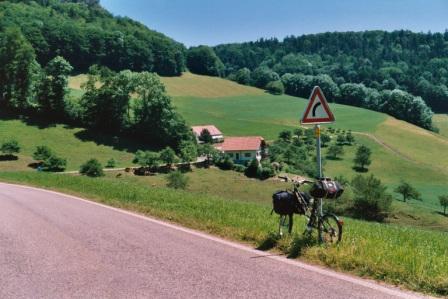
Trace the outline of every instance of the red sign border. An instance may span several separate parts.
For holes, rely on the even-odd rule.
[[[314,124],[327,123],[331,123],[335,121],[335,118],[328,105],[328,103],[322,91],[319,86],[314,86],[313,90],[309,99],[309,103],[303,115],[301,120],[301,124]],[[326,118],[308,119],[308,115],[314,103],[317,96],[319,96],[324,109],[328,115],[330,117]]]

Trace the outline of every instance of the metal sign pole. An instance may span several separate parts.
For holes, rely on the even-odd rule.
[[[319,124],[316,124],[315,126],[316,144],[317,154],[316,156],[317,160],[317,164],[319,175],[319,179],[323,177],[322,169],[321,150],[321,129]],[[322,198],[319,199],[320,211],[320,216],[323,216],[323,202]]]

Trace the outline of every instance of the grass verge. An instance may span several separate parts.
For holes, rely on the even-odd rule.
[[[334,268],[404,286],[413,290],[448,296],[448,235],[444,233],[390,225],[385,225],[346,219],[343,242],[334,247],[322,247],[303,239],[301,235],[303,220],[298,221],[293,236],[279,240],[273,237],[277,222],[277,217],[269,217],[270,206],[249,202],[243,202],[206,195],[195,194],[183,191],[177,191],[159,187],[150,187],[137,183],[111,178],[92,179],[78,176],[66,176],[43,173],[19,172],[0,173],[0,180],[42,187],[82,196],[108,205],[131,210],[175,222],[193,228],[205,231],[229,239],[246,242],[265,249],[275,248],[292,257],[298,257],[302,259]]]

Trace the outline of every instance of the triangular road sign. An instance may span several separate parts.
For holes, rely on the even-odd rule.
[[[301,119],[301,124],[312,124],[331,123],[335,121],[334,115],[331,111],[323,93],[319,86],[315,86],[310,96],[308,105]]]

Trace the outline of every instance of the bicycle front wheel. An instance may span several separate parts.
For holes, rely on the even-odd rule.
[[[330,244],[334,244],[340,242],[342,238],[342,224],[340,220],[336,216],[332,214],[325,214],[321,219],[319,226],[319,240],[323,243]]]

